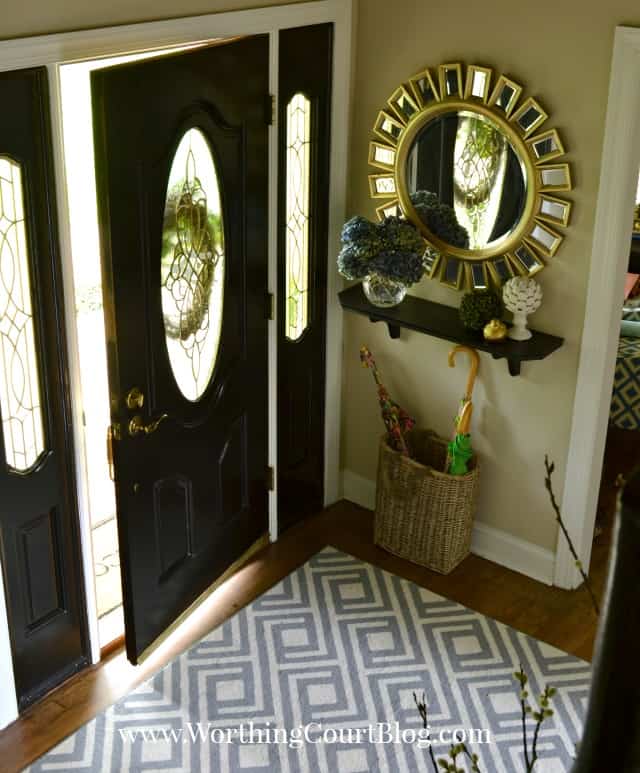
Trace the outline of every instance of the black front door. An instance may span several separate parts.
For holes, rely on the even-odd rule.
[[[0,100],[5,108],[0,121],[0,419],[0,519],[1,557],[18,700],[21,709],[86,663],[87,642],[77,515],[72,464],[71,425],[62,308],[62,290],[57,242],[46,70],[42,68],[0,74]]]
[[[92,75],[99,212],[103,258],[111,408],[127,652],[133,663],[215,579],[267,529],[267,159],[268,37],[256,36],[194,51],[98,71]]]

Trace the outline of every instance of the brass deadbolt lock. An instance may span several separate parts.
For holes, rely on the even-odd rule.
[[[128,409],[132,411],[137,410],[142,408],[144,404],[144,395],[142,391],[137,387],[133,387],[126,395],[126,404]]]

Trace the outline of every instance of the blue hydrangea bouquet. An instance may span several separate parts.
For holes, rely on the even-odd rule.
[[[378,223],[374,223],[361,216],[355,216],[344,225],[342,232],[342,248],[338,258],[338,268],[341,275],[350,280],[362,279],[365,293],[370,302],[379,306],[396,306],[404,297],[407,287],[421,280],[425,272],[423,257],[426,245],[422,237],[413,224],[403,218],[389,217]]]
[[[378,223],[374,223],[361,216],[354,216],[344,226],[342,232],[342,242],[343,246],[338,258],[338,267],[341,274],[349,280],[362,279],[369,274],[376,273],[409,286],[422,278],[425,271],[422,258],[425,250],[425,243],[418,231],[409,221],[396,217],[388,217]]]

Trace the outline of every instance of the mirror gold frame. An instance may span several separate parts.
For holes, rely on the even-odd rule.
[[[378,217],[402,214],[418,227],[426,242],[425,261],[429,276],[457,289],[482,289],[490,285],[499,286],[512,276],[531,276],[542,270],[556,253],[565,237],[556,229],[568,227],[572,203],[550,194],[572,190],[570,165],[558,161],[565,153],[565,147],[556,129],[540,129],[549,116],[536,99],[529,97],[521,100],[524,90],[521,85],[501,74],[495,81],[493,69],[477,65],[465,66],[461,63],[447,63],[439,66],[435,72],[427,68],[396,89],[378,115],[373,130],[375,136],[369,146],[369,164],[377,170],[369,175],[370,195],[377,201],[384,200],[376,209]],[[413,207],[406,177],[407,160],[414,141],[423,128],[434,118],[455,111],[474,112],[492,121],[507,139],[521,163],[525,177],[526,193],[522,213],[513,229],[484,248],[472,250],[451,245],[429,231]]]

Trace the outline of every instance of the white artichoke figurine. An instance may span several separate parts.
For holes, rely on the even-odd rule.
[[[530,339],[533,335],[527,327],[527,315],[536,311],[540,306],[542,299],[542,290],[540,286],[532,277],[515,277],[506,282],[503,288],[503,300],[506,308],[513,313],[513,327],[509,328],[508,337],[513,340],[522,341]]]

